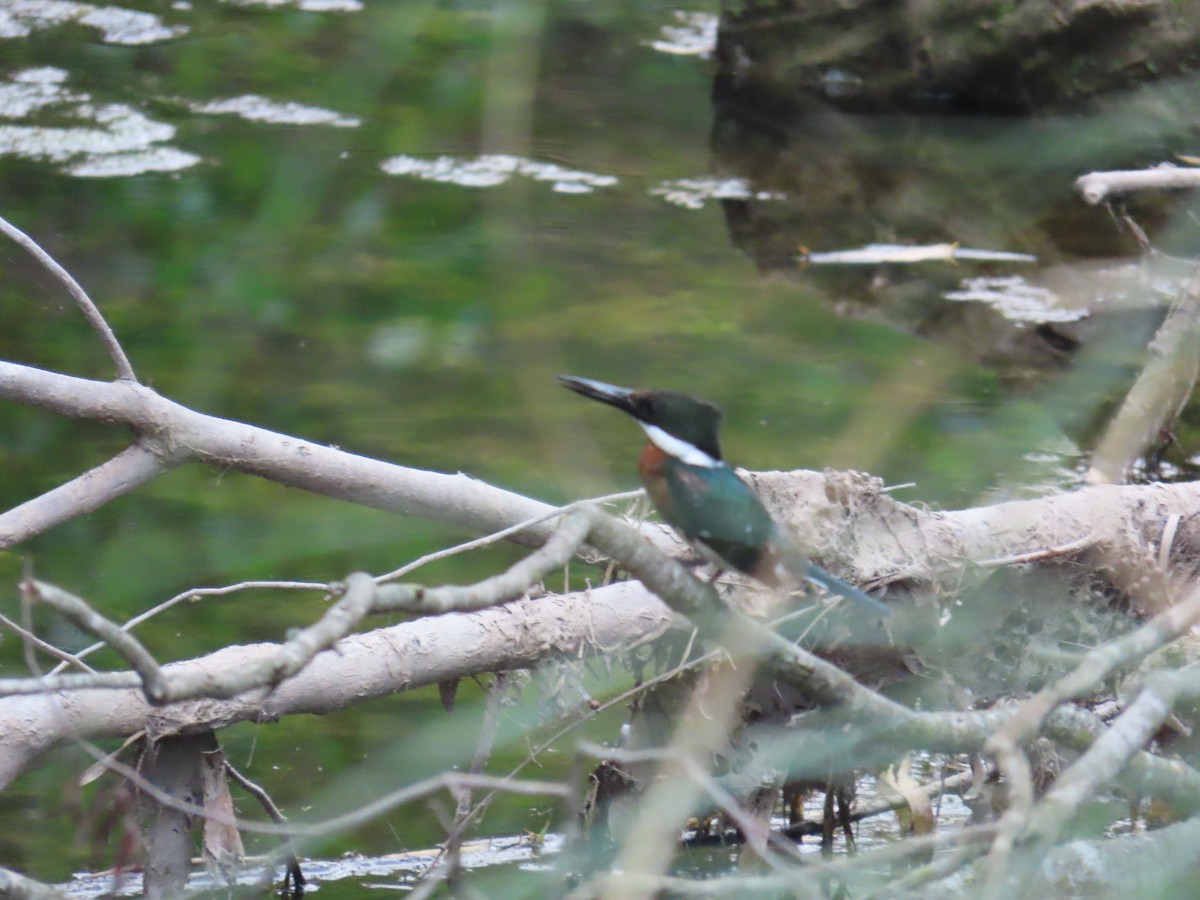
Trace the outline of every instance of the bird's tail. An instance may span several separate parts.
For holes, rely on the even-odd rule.
[[[881,602],[858,588],[835,576],[814,564],[809,563],[806,576],[807,580],[824,589],[840,595],[857,604],[864,610],[881,617],[891,616],[891,609]]]

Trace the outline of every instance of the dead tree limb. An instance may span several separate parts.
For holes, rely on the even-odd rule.
[[[1089,205],[1095,205],[1123,194],[1147,190],[1185,190],[1200,187],[1200,167],[1181,167],[1168,164],[1162,164],[1150,169],[1105,171],[1088,173],[1076,179],[1075,188]]]
[[[0,698],[0,788],[7,784],[41,753],[67,740],[125,736],[143,729],[159,734],[247,721],[270,721],[294,713],[328,713],[362,701],[480,672],[529,667],[550,655],[583,655],[591,646],[610,652],[659,634],[674,619],[669,609],[637,583],[625,582],[581,594],[519,601],[495,609],[423,619],[344,638],[333,652],[319,653],[299,674],[274,688],[247,693],[225,700],[198,700],[156,708],[147,701],[134,673],[99,673],[107,679],[126,679],[117,687],[96,687],[63,693],[41,693]],[[274,658],[280,644],[253,644],[225,648],[203,657],[162,667],[168,678],[177,673],[196,679],[221,678],[224,671],[256,666]]]

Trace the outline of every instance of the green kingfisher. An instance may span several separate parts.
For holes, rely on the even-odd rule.
[[[645,489],[662,518],[719,567],[736,569],[773,588],[795,587],[806,581],[850,599],[876,616],[890,615],[890,609],[879,601],[810,562],[767,511],[753,491],[722,458],[718,438],[721,413],[716,406],[684,394],[669,391],[632,389],[574,376],[559,375],[559,383],[577,393],[613,406],[632,416],[646,433],[647,441],[639,460],[639,473]]]

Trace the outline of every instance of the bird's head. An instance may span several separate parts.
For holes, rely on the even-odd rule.
[[[714,467],[722,464],[718,436],[721,414],[716,406],[684,394],[671,391],[626,388],[576,376],[558,375],[558,382],[576,393],[608,404],[622,410],[636,419],[646,432],[649,439],[663,451],[686,463],[707,467]]]

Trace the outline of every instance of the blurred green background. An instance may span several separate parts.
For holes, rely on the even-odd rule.
[[[410,466],[462,473],[554,503],[635,486],[636,428],[554,386],[555,372],[695,392],[726,409],[725,455],[746,468],[865,467],[891,484],[916,482],[898,498],[952,506],[1073,484],[1093,419],[1119,396],[1154,318],[1098,331],[1051,366],[991,345],[1045,327],[971,315],[941,294],[971,275],[1012,273],[1013,266],[934,263],[888,273],[890,311],[878,304],[880,270],[761,272],[729,236],[739,199],[681,204],[662,196],[664,183],[714,176],[711,61],[651,46],[679,21],[679,7],[657,3],[436,3],[414,0],[327,12],[203,2],[147,7],[181,32],[127,44],[81,22],[26,22],[30,33],[0,40],[0,213],[28,232],[79,279],[105,312],[143,380],[180,404]],[[470,535],[292,491],[242,475],[192,466],[0,556],[0,610],[14,616],[22,564],[123,619],[188,588],[255,579],[336,579],[351,570],[385,571]],[[853,205],[810,230],[807,248],[834,251],[889,232],[898,241],[954,241],[1039,255],[1028,273],[1130,251],[1101,211],[1082,212],[1069,184],[1085,167],[1150,161],[1187,148],[1193,126],[1139,112],[1143,140],[1111,126],[1142,105],[1063,120],[896,117],[860,123],[855,174],[867,194],[884,178],[901,189],[906,232]],[[233,760],[266,787],[289,815],[326,816],[472,756],[481,692],[467,684],[452,717],[424,690],[329,716],[233,727],[220,734]],[[70,787],[90,760],[67,747],[48,756],[0,797],[0,862],[52,881],[111,861],[106,842],[75,826],[105,804],[110,786]],[[16,246],[0,243],[0,358],[93,378],[113,375],[102,348],[57,284]],[[7,509],[103,461],[126,444],[128,434],[3,403],[0,409],[0,501]],[[138,630],[160,659],[187,658],[227,644],[277,639],[323,610],[318,596],[257,593],[207,600],[174,609]],[[175,132],[150,144],[199,157],[180,169],[87,178],[84,152],[47,153],[105,104],[120,104]],[[579,194],[521,175],[482,188],[386,173],[380,165],[397,156],[470,162],[498,152],[616,180]],[[389,852],[434,843],[441,832],[423,809],[398,812],[307,852]],[[246,94],[335,112],[344,126],[284,123],[202,112],[202,105]],[[466,582],[493,571],[516,553],[502,548],[431,566],[422,579]],[[15,88],[44,66],[62,70],[49,81],[72,96],[22,111]],[[507,803],[486,825],[497,833],[541,829],[546,819],[524,801]],[[87,641],[47,615],[37,621],[45,638],[76,649]],[[516,725],[492,771],[502,772],[527,749]],[[4,674],[23,672],[18,638],[0,639]],[[620,687],[598,666],[588,685],[600,697]],[[612,739],[619,710],[594,733]]]

